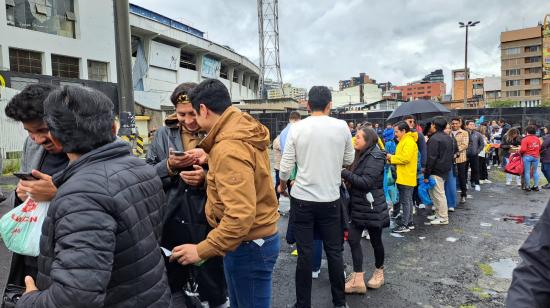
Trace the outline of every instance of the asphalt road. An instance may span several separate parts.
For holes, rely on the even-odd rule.
[[[355,295],[346,297],[350,308],[362,307],[503,307],[507,288],[509,287],[512,269],[519,260],[517,250],[532,228],[533,219],[529,219],[530,215],[540,216],[550,197],[550,191],[526,193],[517,188],[498,183],[483,185],[481,192],[471,191],[472,198],[455,212],[451,213],[449,226],[424,226],[426,211],[421,209],[415,217],[417,229],[401,238],[396,238],[390,235],[389,230],[385,230],[383,237],[386,250],[386,283],[380,290],[369,290],[365,296]],[[273,308],[287,307],[295,302],[294,277],[296,257],[289,255],[293,248],[284,242],[287,218],[283,216],[280,221],[280,231],[282,242],[282,247],[274,274],[273,297]],[[321,275],[313,284],[312,302],[314,307],[322,308],[332,307],[326,260],[323,260]],[[367,240],[363,240],[366,276],[370,277],[374,267],[372,248]],[[0,244],[0,279],[5,279],[9,271],[9,252]],[[13,178],[0,178],[0,189],[5,190],[14,182]],[[345,261],[350,271],[351,257],[346,242],[345,247]],[[522,217],[509,217],[508,215],[527,216],[526,224],[504,219],[508,217],[521,221]],[[503,178],[500,172],[492,170],[491,179]],[[289,201],[282,200],[280,209],[285,210]],[[9,209],[0,207],[0,213],[4,213]]]

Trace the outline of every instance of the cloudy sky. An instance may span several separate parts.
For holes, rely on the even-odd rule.
[[[450,92],[450,71],[464,66],[464,30],[458,27],[458,21],[479,20],[480,24],[471,29],[469,39],[469,65],[473,77],[500,75],[499,34],[503,31],[534,26],[543,19],[545,13],[550,13],[550,1],[543,0],[337,0],[279,0],[280,55],[283,80],[297,86],[328,85],[336,88],[339,81],[364,72],[379,82],[390,81],[395,84],[401,84],[417,80],[433,70],[440,68],[444,69],[448,92]],[[185,0],[129,0],[133,3],[189,24],[207,33],[208,39],[221,44],[230,46],[256,63],[259,63],[257,12],[257,0]]]

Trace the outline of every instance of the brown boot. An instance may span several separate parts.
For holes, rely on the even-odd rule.
[[[351,273],[346,282],[345,287],[345,293],[350,294],[355,293],[360,294],[364,294],[368,291],[367,290],[364,279],[364,272],[355,272]]]
[[[376,289],[380,288],[384,283],[384,269],[383,267],[379,269],[375,269],[375,270],[372,276],[368,282],[367,285],[369,288]]]

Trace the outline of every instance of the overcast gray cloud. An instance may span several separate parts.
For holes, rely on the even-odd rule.
[[[401,84],[417,80],[433,70],[440,68],[444,69],[448,91],[450,91],[450,71],[464,66],[464,29],[458,28],[458,21],[477,20],[482,22],[470,31],[469,46],[469,62],[473,77],[500,75],[500,61],[499,36],[502,31],[534,26],[543,19],[545,13],[550,13],[550,0],[462,0],[458,1],[434,0],[279,0],[280,53],[283,79],[297,86],[308,87],[321,84],[337,87],[338,80],[346,79],[363,71],[379,82],[390,81],[395,84]],[[188,0],[184,1],[168,0],[130,0],[132,2],[177,20],[181,20],[207,33],[209,40],[229,46],[258,64],[258,33],[256,0]]]

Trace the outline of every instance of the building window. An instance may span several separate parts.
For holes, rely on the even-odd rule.
[[[516,91],[508,91],[506,92],[508,97],[516,97],[520,95],[519,93],[520,91],[518,90],[514,90]]]
[[[35,74],[42,74],[42,57],[41,53],[25,50],[9,48],[9,52],[10,70],[15,72]]]
[[[246,76],[243,75],[242,81],[241,84],[243,86],[245,86],[246,82]]]
[[[195,55],[192,54],[181,50],[180,55],[180,67],[183,68],[196,71],[197,70],[196,65],[196,59]]]
[[[233,76],[233,82],[238,83],[239,75],[235,69]]]
[[[505,84],[509,87],[514,86],[519,86],[520,84],[520,80],[507,80]]]
[[[540,45],[536,45],[534,46],[529,46],[525,47],[524,52],[537,52],[541,50]]]
[[[537,96],[541,95],[541,90],[539,89],[534,89],[530,90],[525,90],[525,95],[528,96]]]
[[[74,10],[74,0],[6,0],[7,18],[7,24],[13,26],[62,36],[71,38],[75,38],[75,26],[76,18]]]
[[[506,55],[515,55],[520,54],[521,50],[521,49],[517,47],[515,48],[511,48],[505,49]]]
[[[525,59],[525,63],[533,63],[540,62],[541,60],[541,56],[536,56],[532,57],[526,57]]]
[[[542,72],[542,68],[540,67],[535,67],[531,68],[526,68],[525,70],[525,74],[537,74]]]
[[[228,79],[228,70],[227,66],[226,66],[222,63],[220,67],[220,77],[224,79]]]
[[[88,61],[88,78],[89,80],[93,80],[107,82],[108,80],[108,63],[89,60]]]
[[[506,76],[515,76],[520,75],[520,69],[508,69],[510,70],[506,70],[505,73]]]
[[[532,79],[526,79],[525,81],[525,85],[540,85],[541,83],[541,79],[539,78],[536,78]]]
[[[60,77],[65,78],[73,78],[78,79],[80,75],[79,62],[78,58],[69,57],[57,55],[52,55],[52,76]]]

